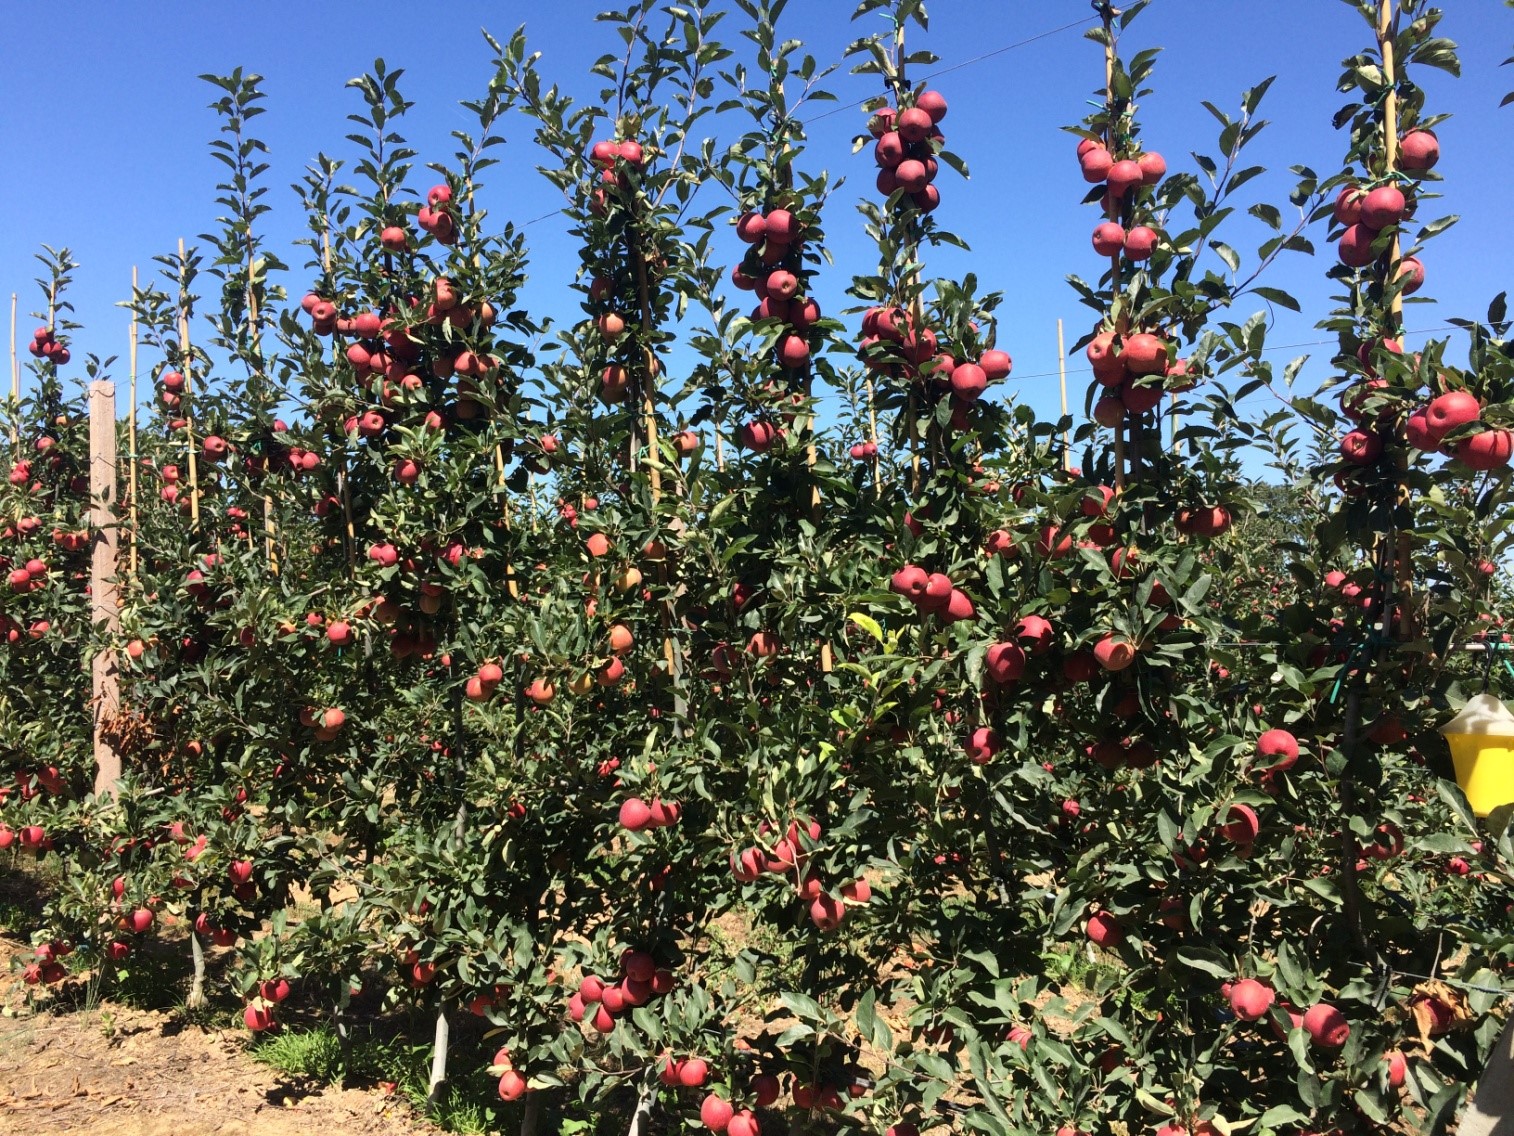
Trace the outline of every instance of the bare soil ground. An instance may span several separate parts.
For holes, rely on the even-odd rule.
[[[12,936],[0,916],[0,1134],[106,1136],[322,1136],[432,1136],[440,1130],[415,1116],[405,1101],[380,1089],[348,1089],[290,1081],[248,1056],[246,1031],[189,1023],[173,1010],[142,1009],[106,1000],[91,1005],[78,985],[49,1007],[29,1008],[19,973],[12,969],[12,960],[31,956],[28,944]],[[26,906],[26,897],[5,888],[10,909]]]

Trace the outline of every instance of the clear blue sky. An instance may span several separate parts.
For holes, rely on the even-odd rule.
[[[86,1],[65,6],[13,5],[5,14],[6,62],[0,73],[1,290],[20,292],[22,346],[37,302],[32,255],[42,243],[70,246],[81,266],[72,298],[86,329],[75,338],[73,375],[86,351],[125,356],[130,270],[214,225],[213,185],[222,171],[205,147],[218,126],[201,73],[243,68],[264,75],[268,111],[254,127],[272,150],[270,238],[289,264],[304,259],[290,244],[302,225],[292,185],[318,150],[351,158],[344,116],[359,104],[343,82],[367,69],[377,54],[406,71],[402,87],[417,104],[401,128],[421,155],[413,182],[421,191],[432,180],[423,163],[450,155],[448,132],[466,121],[457,101],[481,95],[491,74],[481,26],[503,37],[524,21],[545,77],[590,100],[600,84],[586,73],[593,58],[618,46],[609,27],[592,21],[603,0],[561,0],[549,6],[451,0],[448,4],[204,4]],[[984,287],[1004,291],[1000,343],[1014,355],[1016,393],[1048,417],[1056,414],[1057,385],[1056,372],[1056,320],[1066,319],[1070,344],[1089,324],[1063,276],[1100,271],[1087,237],[1095,223],[1063,125],[1077,120],[1102,79],[1100,51],[1072,29],[970,64],[934,83],[949,98],[948,143],[971,164],[969,183],[943,169],[941,220],[971,243],[971,255],[942,250],[932,257],[933,276],[975,271]],[[1368,28],[1350,8],[1333,0],[1155,0],[1124,40],[1126,54],[1154,44],[1165,48],[1142,112],[1147,145],[1165,153],[1173,169],[1194,169],[1189,151],[1214,152],[1217,125],[1198,104],[1204,98],[1233,111],[1243,88],[1276,74],[1254,158],[1272,172],[1250,184],[1255,196],[1285,206],[1296,162],[1328,175],[1338,170],[1344,139],[1330,127],[1340,60],[1366,44]],[[1427,288],[1441,303],[1411,309],[1410,329],[1439,328],[1450,315],[1481,317],[1491,296],[1514,283],[1505,235],[1513,108],[1497,108],[1514,70],[1497,66],[1514,45],[1514,12],[1493,0],[1449,0],[1442,30],[1462,47],[1463,79],[1425,72],[1430,108],[1456,116],[1441,128],[1445,201],[1430,204],[1421,216],[1460,213],[1463,222],[1430,246]],[[935,0],[927,44],[948,68],[1090,15],[1086,0]],[[850,273],[872,267],[851,202],[872,191],[872,161],[849,150],[864,116],[846,111],[816,124],[803,163],[849,177],[826,219],[838,265],[821,286],[822,301],[835,312]],[[560,199],[537,173],[528,120],[518,119],[485,196],[494,216],[526,221],[555,209]],[[529,227],[533,267],[525,301],[539,311],[572,317],[577,299],[567,289],[576,260],[559,217]],[[1329,248],[1284,261],[1267,282],[1299,295],[1306,316],[1282,312],[1271,343],[1280,346],[1320,339],[1312,325],[1327,309]],[[791,4],[784,28],[826,62],[871,25],[850,23],[851,0]],[[876,89],[842,69],[829,85],[844,100],[861,100]],[[1243,227],[1228,239],[1246,254],[1266,235]],[[1276,351],[1278,362],[1307,351],[1328,357],[1328,346]],[[736,46],[740,14],[732,14],[723,37]],[[297,298],[305,283],[296,267],[285,284]],[[1076,410],[1086,380],[1075,372],[1070,386]],[[1325,373],[1315,365],[1300,382],[1309,391]]]

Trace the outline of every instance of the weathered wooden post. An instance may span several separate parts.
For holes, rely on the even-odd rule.
[[[119,613],[117,597],[117,562],[118,528],[115,510],[117,497],[116,472],[117,450],[114,383],[99,380],[89,383],[91,524],[92,555],[91,578],[91,619],[93,626],[113,635],[119,631]],[[97,797],[114,794],[122,772],[120,756],[104,738],[104,724],[117,718],[120,703],[114,650],[108,647],[96,653],[92,665],[92,692],[94,753],[96,764],[95,792]]]

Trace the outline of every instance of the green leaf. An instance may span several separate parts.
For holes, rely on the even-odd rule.
[[[1301,312],[1299,302],[1288,293],[1277,288],[1262,286],[1252,287],[1251,292],[1263,299],[1295,312]]]
[[[1478,832],[1478,824],[1464,792],[1456,783],[1441,778],[1437,783],[1437,789],[1441,798],[1464,827],[1475,836]]]
[[[1218,950],[1193,946],[1186,946],[1175,949],[1172,953],[1173,960],[1182,965],[1220,979],[1227,980],[1233,977],[1235,970],[1234,963]]]

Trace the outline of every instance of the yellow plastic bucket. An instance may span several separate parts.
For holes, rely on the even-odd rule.
[[[1457,781],[1477,816],[1484,817],[1500,805],[1514,802],[1514,738],[1483,734],[1448,734],[1447,739],[1451,752]]]

